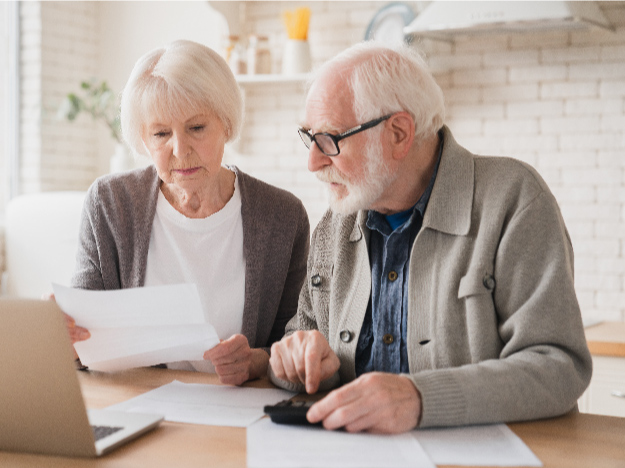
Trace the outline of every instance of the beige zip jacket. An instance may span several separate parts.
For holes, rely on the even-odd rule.
[[[410,258],[407,345],[411,380],[421,393],[423,409],[420,427],[520,421],[560,415],[572,409],[590,381],[592,365],[585,338],[573,280],[573,249],[557,203],[543,179],[528,165],[510,158],[474,156],[456,143],[448,128],[444,128],[444,150],[421,230],[415,239]],[[287,324],[286,331],[319,329],[341,361],[339,373],[342,384],[355,379],[355,355],[358,338],[371,293],[371,272],[368,253],[367,211],[344,217],[328,211],[313,233],[305,283],[300,296],[297,315]],[[289,388],[287,382],[273,381]]]

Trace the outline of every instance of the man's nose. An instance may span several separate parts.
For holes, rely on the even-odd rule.
[[[308,166],[308,170],[312,172],[316,172],[325,167],[332,164],[332,158],[326,155],[322,152],[313,140],[309,149]]]

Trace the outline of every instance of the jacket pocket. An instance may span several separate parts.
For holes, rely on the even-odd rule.
[[[488,270],[484,268],[479,268],[469,271],[465,276],[461,278],[458,291],[458,298],[460,299],[483,294],[491,294],[494,290],[496,286],[496,281],[492,274],[488,272]]]

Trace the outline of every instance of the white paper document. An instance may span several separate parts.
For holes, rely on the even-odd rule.
[[[352,434],[340,431],[328,431],[318,427],[284,425],[272,423],[269,418],[264,418],[247,428],[247,468],[361,468],[435,468],[434,464],[411,433],[394,435]]]
[[[522,466],[541,467],[542,463],[519,437],[503,423],[495,425],[471,426],[462,427],[418,430],[411,433],[420,443],[430,457],[437,465],[486,466]]]
[[[278,389],[264,389],[202,384],[189,384],[176,381],[165,385],[119,404],[109,407],[110,410],[163,414],[167,421],[224,426],[246,427],[264,415],[263,409],[264,405],[272,405],[292,397],[294,393]]]
[[[218,344],[219,339],[213,326],[206,321],[195,284],[186,284],[136,288],[108,291],[96,291],[76,289],[53,284],[56,302],[65,313],[73,317],[76,324],[89,330],[91,336],[88,340],[77,342],[74,346],[83,364],[94,370],[113,371],[185,360],[202,360],[204,352]]]

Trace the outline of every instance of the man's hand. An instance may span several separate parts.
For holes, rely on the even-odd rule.
[[[270,362],[274,375],[283,380],[304,384],[307,392],[311,394],[317,391],[321,382],[330,377],[339,369],[340,365],[339,359],[330,347],[324,336],[319,331],[313,330],[311,331],[298,331],[276,343],[272,344]]]
[[[251,349],[246,337],[240,334],[236,334],[226,340],[222,341],[216,346],[204,353],[204,359],[211,361],[222,383],[233,385],[240,385],[248,380],[256,378],[266,374],[269,358],[268,354],[261,349]]]
[[[313,423],[323,421],[323,426],[327,429],[345,428],[347,432],[399,433],[408,431],[416,427],[420,419],[421,407],[421,398],[419,392],[410,380],[405,377],[387,373],[374,372],[365,374],[348,384],[332,392],[311,407],[307,414],[308,420]]]

